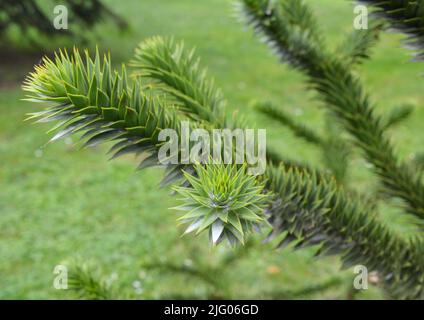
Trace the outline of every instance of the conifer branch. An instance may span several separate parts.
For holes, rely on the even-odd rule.
[[[188,187],[177,186],[173,188],[182,198],[183,204],[173,209],[187,212],[178,220],[189,225],[185,233],[196,231],[196,235],[205,230],[209,230],[210,243],[216,244],[226,239],[233,245],[240,243],[244,244],[247,235],[252,232],[254,228],[258,229],[266,220],[262,214],[268,203],[268,196],[263,193],[264,186],[256,181],[255,177],[247,174],[245,164],[237,169],[237,165],[213,164],[204,166],[195,165],[196,176],[186,173],[185,177],[189,183]]]
[[[95,270],[92,266],[85,263],[74,262],[69,266],[68,275],[68,284],[69,288],[79,299],[96,300],[107,300],[116,299],[115,294],[106,280],[101,277]]]
[[[345,193],[334,181],[317,173],[295,168],[269,167],[264,179],[266,184],[267,196],[262,195],[261,181],[254,181],[237,170],[228,176],[226,188],[218,188],[215,197],[229,201],[229,208],[244,218],[254,218],[254,224],[262,219],[260,209],[269,197],[276,197],[268,211],[269,217],[274,229],[272,234],[277,236],[286,231],[288,235],[284,243],[297,239],[297,247],[316,244],[322,244],[320,253],[340,253],[345,267],[360,263],[380,272],[384,276],[386,288],[393,296],[403,298],[423,298],[424,266],[423,244],[420,240],[406,241],[391,232],[379,221],[372,217],[367,205]],[[58,139],[72,133],[85,132],[82,138],[87,139],[86,146],[96,145],[101,142],[112,140],[116,142],[112,149],[115,157],[128,152],[145,152],[149,155],[140,167],[157,164],[158,131],[165,128],[172,128],[178,131],[180,113],[160,98],[148,95],[142,88],[138,79],[131,87],[127,82],[124,69],[122,73],[112,72],[109,58],[105,57],[102,65],[98,53],[94,61],[86,54],[85,62],[76,49],[71,57],[65,52],[60,52],[53,61],[46,58],[42,66],[38,66],[25,82],[24,89],[29,92],[28,100],[44,103],[54,103],[51,107],[30,116],[40,122],[59,121],[59,125],[55,127],[60,130],[52,140]],[[190,205],[203,203],[202,209],[210,209],[212,205],[199,198],[196,193],[209,197],[205,191],[206,181],[214,188],[221,186],[214,184],[221,171],[217,167],[215,172],[206,168],[203,176],[198,173],[188,180],[193,190],[181,189],[186,197],[196,201]],[[240,219],[234,222],[240,230],[234,234],[235,238],[254,225],[244,225]],[[248,197],[248,201],[233,202],[228,197],[232,192],[238,198]],[[254,212],[246,213],[239,203],[251,204]],[[326,75],[319,67],[313,71]],[[219,225],[214,231],[221,236]],[[183,168],[176,166],[175,170],[180,173]],[[206,219],[207,223],[217,221],[213,219]],[[203,222],[207,215],[201,215]]]
[[[224,100],[221,92],[215,85],[213,80],[208,77],[205,69],[201,69],[199,65],[200,60],[195,55],[193,50],[186,50],[182,42],[178,43],[171,38],[154,37],[144,41],[136,48],[134,58],[130,64],[137,69],[133,74],[138,77],[148,78],[154,80],[149,84],[174,98],[173,102],[176,102],[182,111],[187,115],[197,121],[205,121],[217,125],[223,125],[223,112]]]
[[[380,34],[384,27],[382,23],[375,21],[371,21],[368,29],[362,30],[354,30],[345,37],[343,42],[336,50],[335,54],[340,56],[340,60],[344,61],[347,66],[353,66],[361,63],[365,60],[369,59],[371,54],[371,49],[376,45],[380,38]]]
[[[252,26],[256,32],[262,36],[263,41],[267,43],[273,52],[275,52],[282,60],[299,69],[311,75],[320,71],[316,69],[316,60],[322,60],[320,51],[324,44],[318,24],[314,16],[308,7],[304,5],[302,1],[291,0],[287,1],[249,0],[240,0],[236,8],[245,19],[248,25]]]
[[[403,105],[397,106],[392,109],[385,118],[384,125],[383,123],[384,128],[390,128],[400,123],[406,119],[413,113],[414,108],[415,107],[409,104],[405,104]]]
[[[406,163],[401,162],[395,157],[394,149],[386,135],[383,125],[383,120],[377,116],[371,103],[360,82],[350,71],[343,62],[327,53],[325,47],[315,41],[309,41],[312,27],[315,31],[315,22],[305,26],[306,21],[313,21],[309,12],[307,20],[303,18],[303,13],[310,11],[303,1],[295,0],[287,0],[276,2],[270,11],[268,0],[242,0],[241,9],[248,21],[256,31],[265,36],[271,46],[283,59],[307,75],[312,87],[319,93],[319,97],[325,104],[342,122],[347,131],[355,138],[357,144],[363,151],[368,161],[373,164],[389,196],[402,198],[405,202],[407,211],[420,219],[424,219],[424,186],[415,172],[414,168]],[[299,11],[299,6],[303,8]]]
[[[407,41],[408,46],[418,50],[416,54],[416,60],[424,60],[424,0],[401,0],[403,1],[395,0],[362,0],[360,1],[376,8],[375,14],[384,18],[390,23],[391,27],[407,35],[408,36]]]
[[[332,135],[328,137],[321,136],[304,124],[294,120],[292,116],[268,102],[263,102],[255,104],[255,109],[267,116],[272,120],[277,121],[288,128],[298,137],[320,148],[322,152],[324,161],[328,169],[330,169],[335,178],[340,182],[343,183],[347,171],[348,159],[350,151],[346,143],[341,139]],[[308,169],[303,165],[297,165],[294,167]],[[279,161],[287,166],[288,161]],[[274,161],[273,161],[273,164],[280,164]]]
[[[23,87],[29,93],[26,100],[37,102],[54,104],[43,111],[30,114],[29,119],[41,122],[60,121],[51,131],[57,132],[50,141],[54,141],[65,137],[73,133],[82,132],[81,140],[86,140],[82,147],[92,147],[104,142],[111,141],[115,142],[108,153],[112,155],[111,159],[130,153],[145,156],[137,168],[141,169],[151,166],[158,166],[158,149],[163,142],[159,141],[158,136],[161,129],[173,129],[179,132],[180,124],[179,118],[174,108],[167,108],[163,100],[142,89],[139,79],[135,80],[132,85],[128,84],[125,68],[119,73],[111,69],[110,58],[105,56],[102,64],[98,51],[93,61],[86,51],[85,61],[77,50],[70,56],[65,50],[56,54],[54,61],[44,57],[42,65],[35,67],[35,71],[28,76]],[[183,165],[169,165],[163,183],[168,184],[181,178]]]
[[[314,130],[301,123],[295,121],[292,117],[282,110],[277,108],[270,103],[266,102],[261,103],[257,103],[254,108],[261,113],[289,128],[295,135],[314,145],[322,145],[324,140],[324,139],[314,132]]]
[[[377,220],[367,206],[362,205],[360,200],[348,195],[334,180],[323,178],[318,182],[316,175],[294,169],[287,169],[283,166],[277,167],[269,166],[266,175],[268,186],[277,196],[273,205],[270,209],[270,221],[273,227],[271,238],[286,232],[285,238],[281,240],[278,246],[283,247],[295,241],[295,249],[311,246],[320,245],[316,255],[340,255],[344,269],[359,264],[365,265],[370,270],[378,271],[384,280],[384,285],[388,293],[393,297],[404,299],[424,299],[424,243],[419,239],[408,241],[403,239],[389,230],[382,222]]]

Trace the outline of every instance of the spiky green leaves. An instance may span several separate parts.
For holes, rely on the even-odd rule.
[[[273,120],[275,120],[292,130],[295,135],[301,138],[310,143],[318,145],[323,143],[324,139],[317,134],[313,129],[309,128],[303,124],[298,122],[291,116],[283,110],[278,108],[269,102],[259,102],[254,105],[255,109],[261,113]]]
[[[263,38],[282,60],[291,64],[302,70],[311,71],[315,60],[317,60],[323,46],[322,37],[316,20],[310,9],[303,1],[295,0],[276,1],[262,0],[241,0],[238,9],[243,17]]]
[[[59,121],[50,131],[58,131],[51,141],[62,138],[74,133],[83,132],[81,139],[86,141],[84,146],[91,147],[107,141],[114,141],[115,143],[110,150],[113,158],[130,153],[145,155],[138,168],[142,168],[159,164],[157,153],[161,142],[158,138],[159,132],[163,129],[173,129],[178,132],[180,122],[174,109],[166,106],[161,98],[142,89],[140,82],[137,78],[132,85],[128,83],[124,67],[121,73],[112,70],[109,57],[104,57],[103,62],[97,52],[94,61],[86,51],[85,60],[76,49],[74,51],[71,56],[65,51],[58,52],[53,60],[45,58],[42,65],[35,67],[35,71],[25,81],[24,88],[29,94],[27,100],[38,102],[49,102],[54,103],[43,111],[30,114],[30,119],[35,119],[39,122]],[[182,176],[180,169],[174,166],[167,172],[173,175],[166,177],[168,183]]]
[[[213,79],[208,77],[205,69],[200,68],[199,60],[194,53],[194,50],[186,50],[182,42],[177,42],[170,38],[154,37],[142,42],[137,48],[131,65],[136,68],[135,75],[145,77],[154,81],[149,83],[155,88],[166,93],[179,106],[179,110],[183,112],[191,118],[197,121],[206,121],[217,126],[223,126],[223,110],[224,100],[221,92],[215,85]]]
[[[274,228],[269,238],[277,237],[280,241],[278,246],[283,247],[295,242],[295,248],[300,249],[309,246],[319,246],[317,256],[340,255],[344,269],[359,264],[366,266],[370,270],[377,270],[381,276],[383,285],[391,296],[403,299],[422,299],[424,295],[424,275],[423,242],[420,238],[413,241],[406,240],[393,232],[377,219],[367,204],[360,199],[348,193],[333,180],[323,176],[319,177],[313,172],[302,171],[282,166],[276,167],[269,165],[267,169],[267,189],[272,190],[277,196],[270,209],[270,222]],[[281,239],[281,233],[285,233],[285,237]]]
[[[393,28],[399,30],[408,36],[407,43],[412,47],[420,50],[416,53],[416,59],[422,61],[424,58],[424,27],[423,29],[424,21],[424,0],[388,0],[384,1],[380,0],[361,0],[365,3],[373,6],[377,9],[376,13],[388,20]]]
[[[406,205],[407,212],[419,218],[424,220],[424,185],[410,164],[398,160],[391,143],[386,134],[382,119],[375,111],[370,98],[363,88],[362,84],[350,69],[350,66],[336,56],[329,54],[327,48],[322,45],[317,45],[317,41],[313,39],[302,41],[288,33],[297,24],[305,32],[313,28],[314,24],[305,1],[295,0],[276,1],[275,10],[267,10],[265,5],[269,1],[261,0],[241,0],[244,11],[250,22],[260,33],[265,35],[274,48],[277,48],[280,54],[285,55],[289,54],[287,61],[307,75],[310,85],[319,93],[318,97],[324,102],[326,107],[340,120],[346,130],[355,138],[357,146],[362,149],[367,160],[372,164],[384,187],[384,191],[390,196],[403,199]],[[301,11],[308,12],[307,18],[302,18]],[[298,10],[295,6],[302,6],[302,10]],[[364,41],[364,45],[370,42]],[[421,227],[421,221],[417,221]],[[294,2],[302,3],[296,5]]]
[[[185,178],[189,181],[190,187],[174,187],[175,191],[182,196],[183,204],[175,208],[175,209],[189,212],[178,219],[183,223],[189,225],[185,233],[195,232],[199,234],[203,231],[208,230],[212,244],[217,244],[226,238],[231,244],[244,243],[247,235],[265,221],[264,214],[264,209],[267,205],[269,197],[263,193],[263,185],[256,180],[254,176],[247,175],[246,166],[237,167],[237,165],[211,164],[204,167],[200,165],[195,165],[195,175],[185,173]]]
[[[368,29],[362,30],[354,30],[349,34],[345,38],[342,44],[337,49],[335,53],[338,55],[341,55],[341,59],[349,66],[359,64],[366,60],[370,57],[371,50],[376,44],[379,40],[381,31],[383,30],[383,24],[379,21],[372,21]]]
[[[92,262],[84,262],[79,260],[75,260],[65,264],[68,268],[68,281],[69,289],[78,299],[97,300],[105,300],[116,299],[116,295],[109,282],[101,276],[99,270],[95,268]]]

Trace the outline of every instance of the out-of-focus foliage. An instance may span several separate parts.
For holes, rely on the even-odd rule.
[[[4,40],[7,36],[10,29],[17,27],[26,41],[30,41],[37,44],[37,37],[41,34],[49,37],[63,35],[74,35],[73,31],[79,28],[69,28],[65,30],[56,30],[53,24],[54,14],[46,11],[44,5],[47,3],[36,0],[2,0],[0,3],[0,39]],[[69,22],[79,27],[90,28],[103,19],[111,19],[121,29],[126,29],[128,26],[124,19],[117,15],[99,0],[69,0],[61,1],[53,0],[51,4],[64,6],[68,11]],[[78,37],[84,37],[83,32],[79,32]],[[31,33],[35,30],[35,34]]]

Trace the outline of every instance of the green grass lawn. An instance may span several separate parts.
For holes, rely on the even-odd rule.
[[[75,257],[98,264],[106,275],[116,278],[115,285],[131,292],[134,281],[141,281],[140,298],[159,298],[171,292],[206,297],[208,286],[180,275],[142,270],[141,265],[146,259],[159,258],[188,265],[196,258],[211,266],[215,266],[230,248],[210,248],[206,238],[180,237],[182,231],[177,225],[175,212],[168,209],[176,203],[167,190],[157,188],[161,173],[157,168],[135,173],[135,160],[130,157],[108,162],[104,148],[82,150],[69,139],[44,146],[49,137],[45,133],[49,127],[22,122],[26,113],[36,110],[38,106],[20,100],[24,95],[19,87],[10,85],[0,90],[0,298],[70,298],[69,293],[52,288],[54,266]],[[324,131],[322,107],[313,100],[314,95],[306,90],[301,77],[277,60],[250,30],[234,18],[232,1],[218,0],[170,0],[118,1],[107,0],[110,6],[129,21],[132,30],[122,36],[109,23],[96,26],[93,37],[102,51],[110,51],[116,65],[129,60],[138,42],[152,35],[171,35],[184,40],[187,46],[195,46],[202,61],[225,94],[229,113],[236,111],[245,116],[253,127],[268,128],[268,144],[275,147],[287,157],[321,165],[319,152],[252,110],[251,105],[253,100],[270,100],[320,131]],[[289,249],[275,251],[272,246],[259,244],[263,235],[258,235],[254,247],[235,264],[223,271],[222,278],[228,280],[228,294],[234,298],[268,298],[270,291],[288,291],[326,282],[336,276],[342,280],[339,286],[309,296],[315,298],[345,298],[354,274],[352,270],[340,272],[337,258],[314,259],[312,250],[293,251]],[[374,59],[358,70],[377,104],[378,112],[384,112],[399,104],[409,102],[418,106],[411,118],[393,131],[393,141],[402,157],[409,157],[422,147],[424,113],[420,65],[408,62],[410,52],[400,46],[400,36],[387,33],[374,51]],[[311,2],[317,11],[329,44],[335,46],[352,25],[353,11],[349,1],[329,0],[316,0]],[[357,157],[351,162],[355,188],[364,192],[373,181],[364,161]],[[409,229],[394,210],[382,210],[382,217],[395,228]],[[359,294],[360,298],[381,297],[376,289]]]

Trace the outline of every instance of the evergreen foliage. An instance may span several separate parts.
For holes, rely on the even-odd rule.
[[[278,238],[280,248],[294,242],[296,249],[315,245],[318,255],[339,255],[344,268],[363,263],[371,271],[377,271],[387,295],[394,298],[411,299],[424,299],[424,244],[421,237],[411,239],[393,232],[379,218],[375,207],[342,186],[340,181],[344,176],[343,170],[332,170],[337,179],[308,166],[288,161],[269,149],[270,162],[264,176],[254,178],[246,174],[243,166],[207,165],[168,165],[163,184],[185,181],[174,188],[183,198],[183,206],[178,207],[188,212],[181,221],[191,223],[188,231],[209,231],[213,244],[226,238],[231,242],[244,242],[246,234],[266,216],[272,227],[269,239]],[[231,128],[237,124],[225,116],[222,94],[203,70],[193,52],[173,40],[156,37],[142,42],[137,49],[132,64],[136,69],[132,83],[127,79],[125,68],[119,73],[112,69],[109,57],[104,57],[102,62],[98,52],[92,60],[87,52],[84,59],[76,49],[70,56],[66,51],[60,51],[53,60],[46,58],[25,81],[24,89],[29,93],[28,100],[51,105],[44,110],[29,116],[39,122],[60,121],[53,129],[57,131],[52,140],[83,131],[84,146],[93,146],[106,141],[113,141],[112,158],[128,153],[143,154],[139,168],[158,164],[157,152],[161,144],[157,137],[161,129],[170,128],[179,132],[180,120],[191,119],[195,126],[206,128]],[[378,22],[362,35],[350,35],[337,53],[330,50],[319,31],[318,24],[311,10],[302,0],[240,0],[240,9],[250,25],[264,37],[280,58],[307,76],[309,85],[317,92],[325,107],[337,118],[370,163],[389,196],[403,199],[405,211],[414,216],[421,227],[424,216],[424,186],[415,164],[399,160],[388,136],[387,128],[402,120],[410,113],[410,109],[403,107],[385,117],[377,114],[369,96],[351,68],[367,58],[381,28]],[[259,109],[289,127],[299,136],[316,145],[329,147],[339,144],[334,154],[348,149],[346,141],[323,138],[312,129],[295,121],[288,115],[272,106],[262,105]],[[389,21],[414,36],[416,44],[421,41],[419,22],[424,20],[420,10],[407,10],[401,14],[414,20],[407,21],[390,11],[404,1],[368,1],[384,12]],[[414,1],[419,9],[421,1]]]
[[[272,2],[271,8],[268,0],[244,0],[241,5],[241,11],[246,17],[248,22],[256,31],[264,36],[272,48],[283,60],[302,72],[307,76],[311,86],[315,89],[324,104],[341,122],[346,129],[356,141],[356,145],[362,149],[366,158],[374,167],[375,171],[380,178],[387,194],[404,200],[407,212],[419,218],[418,224],[424,216],[424,186],[412,165],[398,159],[384,127],[382,118],[374,111],[374,106],[360,81],[352,72],[346,63],[328,50],[319,36],[317,24],[310,9],[301,1],[291,0]]]
[[[263,185],[257,183],[255,177],[247,174],[245,165],[238,169],[236,165],[213,164],[204,166],[200,165],[195,166],[196,177],[185,172],[185,177],[189,183],[188,187],[179,186],[174,188],[180,196],[182,196],[183,204],[175,209],[189,212],[178,219],[182,222],[190,224],[185,233],[196,231],[196,235],[208,228],[211,241],[214,245],[226,238],[231,244],[244,243],[246,235],[252,232],[254,228],[258,229],[260,224],[264,222],[263,212],[267,205],[267,197],[263,192]]]
[[[363,0],[361,1],[372,6],[376,9],[374,13],[384,18],[390,23],[391,27],[402,32],[408,36],[407,40],[407,44],[417,50],[416,55],[416,60],[422,60],[424,57],[423,49],[424,49],[424,0],[401,0],[403,1],[393,0],[384,1],[378,0]]]
[[[68,286],[76,297],[84,299],[97,300],[105,300],[116,299],[117,297],[114,291],[101,273],[89,263],[85,263],[80,261],[73,261],[66,264],[68,267]]]
[[[31,38],[30,31],[35,30],[40,34],[51,36],[62,34],[70,35],[73,34],[71,30],[62,30],[60,34],[53,26],[53,19],[45,11],[38,0],[2,0],[0,4],[0,38],[5,38],[8,31],[13,26],[17,26],[23,35],[30,41],[36,41]],[[122,30],[128,27],[127,23],[99,0],[66,0],[64,1],[54,1],[53,3],[59,5],[65,5],[69,10],[73,20],[78,25],[82,25],[86,27],[92,27],[102,19],[106,17],[112,19],[118,27]]]

